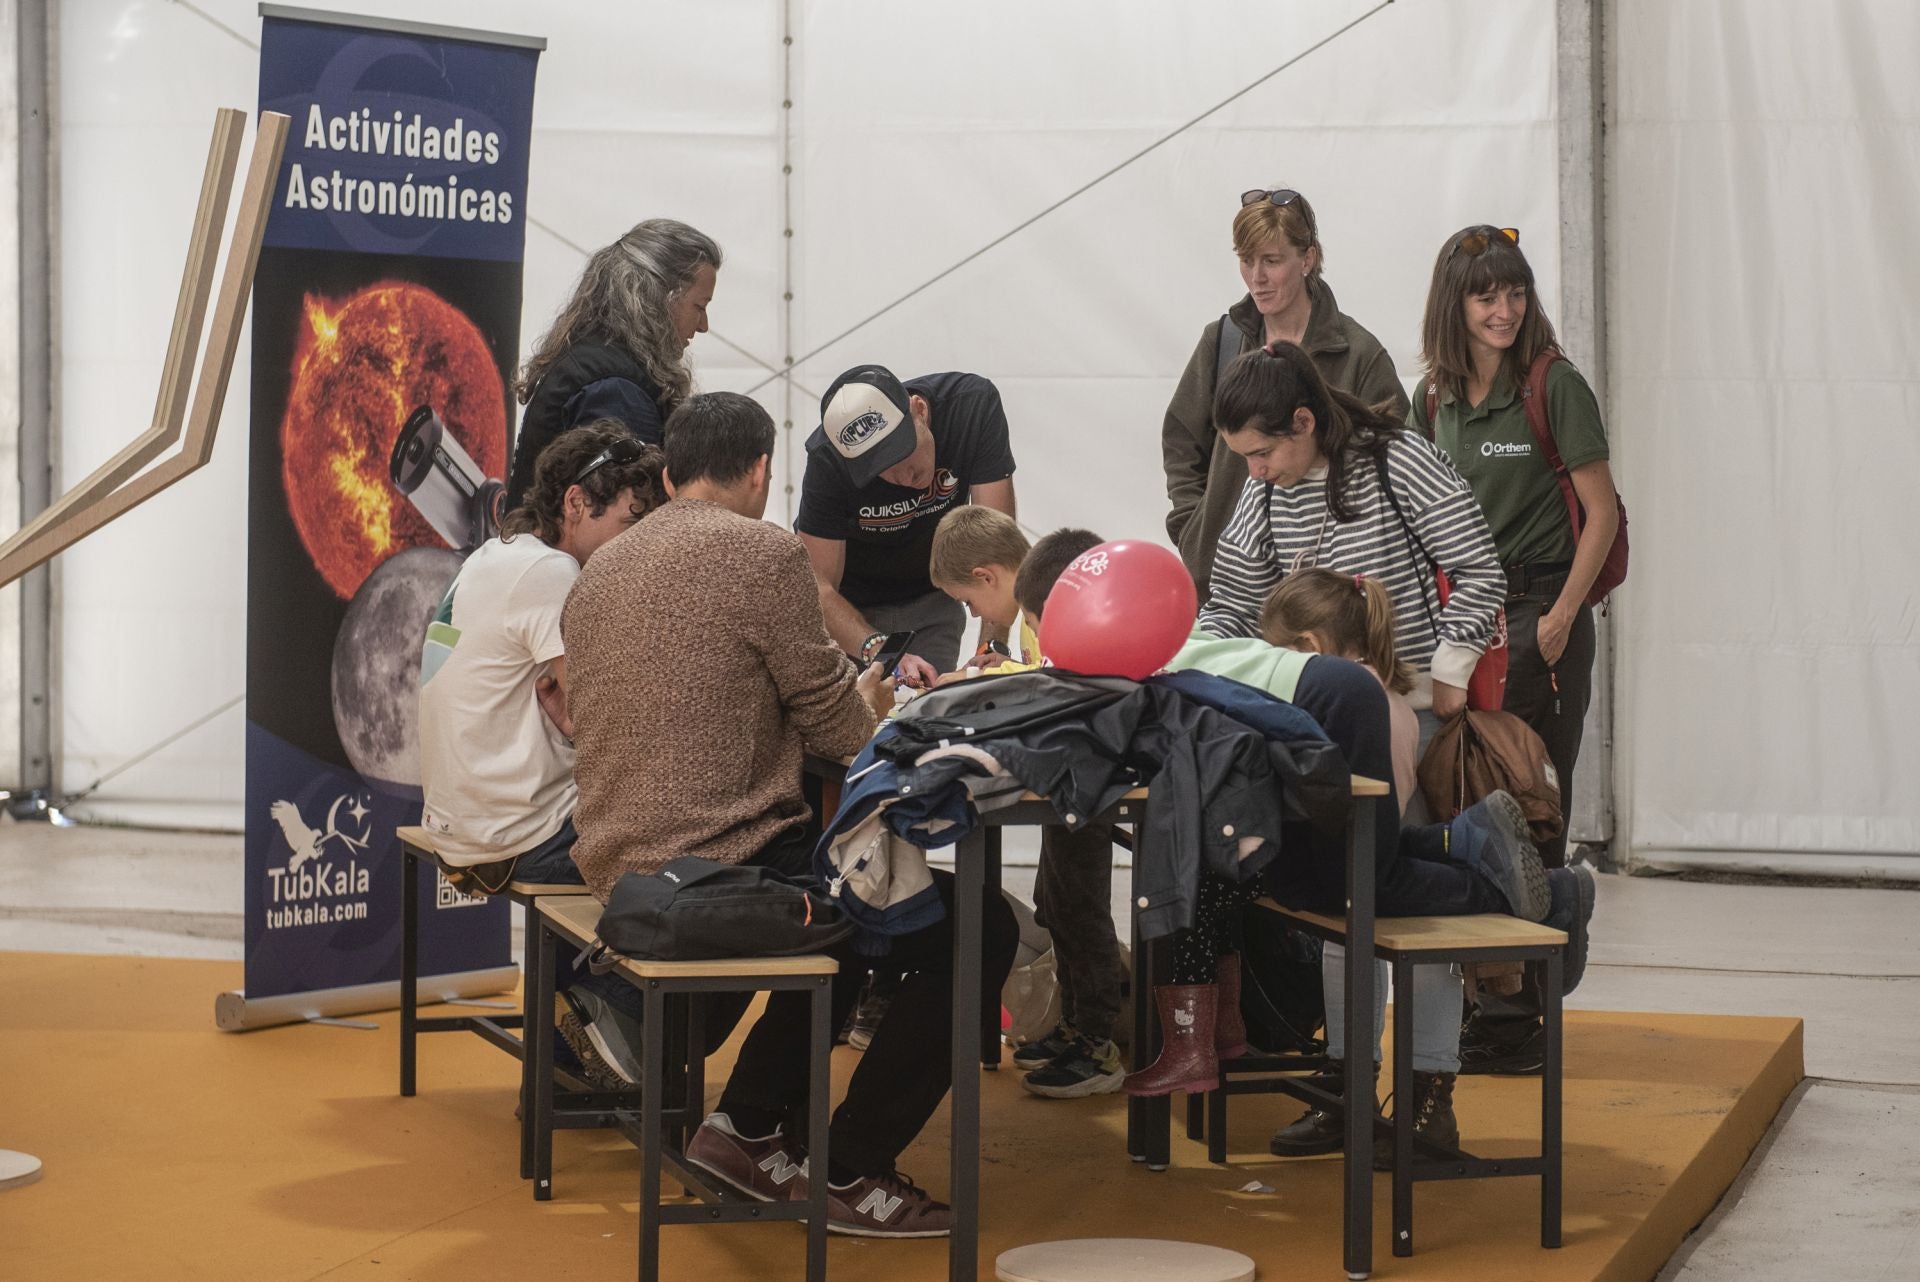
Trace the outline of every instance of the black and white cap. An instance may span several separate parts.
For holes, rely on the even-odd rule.
[[[820,426],[806,441],[809,452],[823,451],[839,465],[855,488],[864,488],[885,471],[909,458],[917,443],[908,394],[901,382],[888,369],[873,364],[850,369],[836,379],[822,400]]]

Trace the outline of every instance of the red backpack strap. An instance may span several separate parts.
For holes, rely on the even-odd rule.
[[[1549,372],[1554,364],[1567,358],[1556,348],[1547,348],[1536,357],[1531,366],[1522,392],[1523,406],[1532,435],[1553,472],[1567,509],[1576,545],[1584,525],[1584,516],[1568,470],[1557,448],[1550,426],[1547,386]]]

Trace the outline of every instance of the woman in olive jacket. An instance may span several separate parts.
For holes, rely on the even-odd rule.
[[[1219,372],[1241,352],[1282,340],[1301,346],[1326,382],[1399,419],[1407,413],[1408,399],[1389,356],[1373,334],[1341,312],[1322,274],[1324,255],[1312,207],[1297,191],[1283,189],[1246,191],[1232,225],[1232,242],[1248,294],[1204,330],[1165,414],[1162,437],[1163,462],[1170,505],[1166,527],[1205,602],[1217,543],[1247,479],[1246,463],[1219,439],[1210,415]]]

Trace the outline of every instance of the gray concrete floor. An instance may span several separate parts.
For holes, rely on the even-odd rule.
[[[1798,1015],[1806,1020],[1807,1081],[1794,1095],[1729,1195],[1662,1273],[1660,1282],[1794,1282],[1843,1277],[1879,1282],[1920,1280],[1920,891],[1717,884],[1603,876],[1586,980],[1569,1005],[1595,1009]],[[85,827],[61,830],[0,820],[0,948],[231,959],[241,958],[242,843],[232,836]],[[1010,865],[1005,882],[1016,894],[1031,894],[1032,870]],[[1033,857],[1030,841],[1009,844],[1009,865]],[[1119,875],[1115,891],[1116,920],[1125,920],[1126,877]]]

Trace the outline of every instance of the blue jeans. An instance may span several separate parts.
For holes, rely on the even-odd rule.
[[[555,834],[540,844],[520,854],[514,862],[512,876],[514,880],[542,884],[584,884],[582,875],[572,859],[572,850],[577,841],[577,833],[570,814]]]
[[[1460,1014],[1462,1002],[1462,977],[1458,966],[1423,965],[1414,967],[1412,1067],[1418,1072],[1457,1072],[1459,1068]],[[1343,947],[1329,942],[1323,949],[1322,977],[1329,1054],[1337,1057],[1345,1053],[1344,989],[1347,956]],[[1381,1037],[1384,1029],[1389,967],[1376,960],[1373,1053],[1376,1063],[1381,1059]]]

